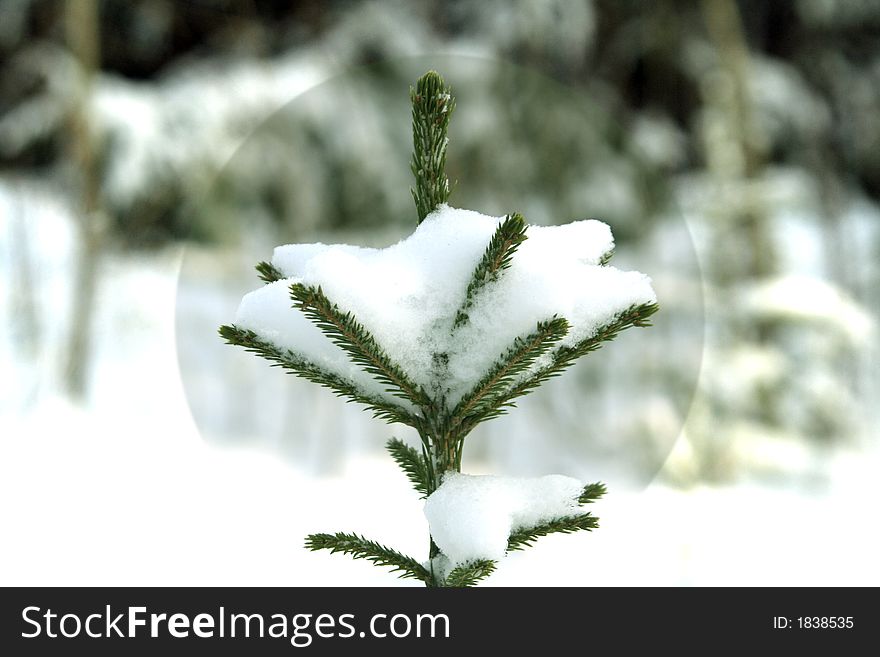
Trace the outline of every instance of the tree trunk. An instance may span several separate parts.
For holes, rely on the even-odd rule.
[[[102,238],[102,219],[100,211],[100,184],[90,132],[88,102],[94,75],[99,66],[99,28],[97,0],[80,0],[65,4],[65,31],[70,49],[79,62],[81,72],[74,109],[70,120],[69,143],[79,197],[79,206],[76,211],[79,246],[73,279],[72,305],[63,380],[64,389],[71,397],[80,398],[86,395],[91,347],[90,337],[95,306]]]

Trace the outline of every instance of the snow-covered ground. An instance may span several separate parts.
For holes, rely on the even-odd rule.
[[[355,453],[335,476],[315,476],[270,452],[251,447],[224,447],[202,439],[189,411],[175,353],[175,298],[181,251],[173,250],[142,258],[107,258],[96,327],[97,352],[89,402],[74,406],[45,384],[26,397],[18,387],[46,363],[14,367],[5,335],[0,418],[0,585],[394,585],[394,577],[367,563],[303,549],[303,536],[314,531],[355,531],[423,559],[427,555],[427,525],[420,502],[389,457]],[[877,451],[828,451],[827,478],[820,486],[744,482],[730,487],[673,489],[659,479],[640,492],[625,492],[609,480],[609,495],[594,507],[602,522],[598,532],[543,538],[534,549],[508,557],[485,585],[880,585],[880,531],[875,524]],[[2,323],[9,327],[9,286],[2,286]]]
[[[336,555],[307,552],[302,546],[306,533],[337,530],[356,531],[411,554],[425,556],[427,528],[419,502],[390,459],[362,458],[351,462],[342,477],[308,477],[269,454],[247,449],[218,448],[202,441],[188,417],[172,363],[161,364],[167,383],[142,402],[84,411],[54,399],[34,408],[27,417],[2,418],[0,517],[5,539],[0,550],[0,581],[4,585],[393,585],[393,577],[368,564]],[[837,476],[823,493],[747,485],[682,491],[655,484],[638,494],[612,494],[595,507],[603,522],[598,532],[542,538],[535,548],[507,557],[486,585],[880,585],[880,532],[871,520],[876,512],[871,478],[878,460],[841,456]],[[144,372],[143,365],[132,369],[158,382],[162,372]]]

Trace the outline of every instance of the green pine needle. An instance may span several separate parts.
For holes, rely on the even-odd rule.
[[[338,532],[334,534],[323,533],[310,535],[306,538],[305,547],[310,550],[314,551],[326,549],[333,553],[339,552],[350,555],[356,559],[365,559],[377,565],[390,567],[392,571],[401,573],[398,577],[419,579],[429,585],[433,583],[432,575],[425,567],[413,559],[385,546],[357,535]]]
[[[558,517],[529,528],[521,528],[513,532],[508,539],[508,551],[521,550],[532,545],[538,538],[553,533],[571,533],[576,531],[585,530],[589,531],[598,527],[598,518],[589,513]],[[606,487],[602,482],[597,482],[586,485],[577,499],[580,505],[592,503],[601,498],[607,491]]]
[[[300,310],[335,344],[347,352],[352,362],[360,366],[387,387],[386,392],[407,400],[420,407],[428,406],[430,401],[423,389],[412,382],[406,374],[391,360],[372,335],[354,317],[351,312],[343,312],[323,294],[321,287],[308,287],[300,283],[295,283],[290,286],[290,293],[296,307]]]
[[[513,344],[471,391],[463,397],[452,412],[453,423],[457,420],[466,426],[469,417],[492,409],[491,401],[507,390],[511,383],[539,358],[549,350],[567,334],[570,325],[564,318],[556,317],[547,321],[539,322],[534,332],[524,337],[517,338]]]
[[[578,498],[578,503],[582,505],[592,503],[604,496],[606,494],[607,490],[606,486],[600,482],[596,482],[585,486],[581,494]]]
[[[497,280],[501,272],[510,266],[512,258],[519,245],[527,239],[526,231],[527,226],[522,215],[517,212],[507,216],[494,233],[480,261],[477,265],[472,275],[466,291],[465,300],[461,308],[457,311],[453,324],[453,328],[457,328],[464,324],[468,318],[467,313],[471,307],[477,294],[487,283]]]
[[[423,498],[429,495],[429,480],[428,471],[422,456],[417,450],[398,439],[392,438],[386,443],[386,447],[395,461],[405,473],[416,490]]]
[[[573,346],[562,346],[553,353],[551,363],[526,376],[507,390],[484,405],[488,410],[474,415],[470,420],[469,429],[477,424],[504,414],[515,405],[516,399],[533,391],[546,381],[560,375],[579,358],[600,348],[604,342],[613,340],[621,331],[631,327],[646,327],[651,325],[649,319],[658,309],[656,302],[632,307],[621,313],[611,322],[602,327],[591,337]]]
[[[600,257],[598,264],[601,266],[607,265],[612,259],[615,252],[613,247],[612,248]]]
[[[441,204],[446,203],[451,191],[445,171],[449,121],[455,108],[455,99],[441,76],[436,71],[428,71],[417,82],[415,88],[410,87],[410,96],[412,107],[413,151],[411,169],[416,180],[416,185],[411,191],[417,210],[419,223]]]
[[[373,397],[365,394],[351,382],[308,361],[292,351],[280,348],[260,338],[255,332],[232,325],[224,325],[219,328],[220,335],[230,344],[237,345],[270,361],[273,366],[278,366],[305,379],[331,389],[336,395],[364,405],[373,412],[374,417],[415,427],[419,425],[419,420],[405,409],[389,401]]]
[[[598,527],[598,518],[589,513],[576,515],[559,517],[530,528],[525,528],[514,531],[508,539],[508,551],[521,550],[532,545],[540,537],[553,533],[570,533],[581,530],[591,530]]]
[[[489,560],[480,560],[457,566],[447,575],[444,586],[449,587],[458,588],[471,587],[475,586],[479,581],[489,576],[495,569],[496,562]]]
[[[274,282],[285,278],[284,274],[272,264],[265,261],[260,261],[255,267],[261,280],[267,283]]]

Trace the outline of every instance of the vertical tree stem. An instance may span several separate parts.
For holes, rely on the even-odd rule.
[[[100,194],[99,181],[89,128],[88,100],[94,75],[99,65],[99,25],[97,0],[79,0],[65,4],[65,29],[70,48],[80,64],[81,78],[70,126],[70,147],[79,181],[81,203],[76,214],[78,219],[79,247],[75,267],[72,308],[63,381],[67,393],[74,397],[82,397],[85,393],[91,346],[90,337],[97,288],[98,266],[102,240],[99,198]]]
[[[438,206],[447,201],[451,191],[445,169],[449,122],[455,107],[455,100],[442,77],[436,71],[429,71],[419,78],[415,87],[410,89],[412,110],[413,152],[411,167],[415,180],[415,186],[411,191],[417,210],[419,223]],[[425,418],[445,418],[419,430],[423,448],[423,456],[428,473],[428,496],[440,486],[442,475],[449,470],[460,471],[460,438],[447,428],[445,408],[432,407],[425,410]],[[433,560],[441,552],[429,535],[429,551],[430,569],[434,580],[426,586],[443,586],[443,580],[434,573]],[[435,361],[435,368],[445,368],[445,360],[439,356]]]

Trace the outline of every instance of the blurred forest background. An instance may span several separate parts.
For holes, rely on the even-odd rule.
[[[412,231],[408,86],[428,67],[444,73],[459,101],[450,134],[450,177],[459,181],[451,204],[493,214],[520,210],[531,223],[549,224],[596,216],[610,224],[618,240],[614,264],[653,276],[662,306],[654,328],[623,335],[469,443],[470,470],[616,476],[645,484],[657,474],[671,488],[741,481],[822,489],[841,462],[877,453],[880,387],[876,324],[880,300],[880,3],[876,0],[706,0],[688,3],[597,0],[400,2],[213,0],[0,0],[0,414],[10,417],[45,411],[46,399],[68,398],[89,409],[126,405],[130,421],[156,411],[148,400],[168,379],[145,374],[175,343],[154,329],[172,311],[183,387],[198,427],[209,442],[267,447],[316,472],[337,472],[351,455],[379,453],[388,429],[357,410],[220,343],[215,327],[230,320],[240,294],[259,285],[251,267],[277,244],[302,240],[388,245]]]

